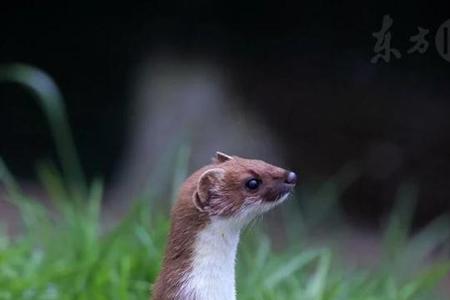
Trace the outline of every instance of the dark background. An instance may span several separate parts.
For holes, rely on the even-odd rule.
[[[0,63],[19,62],[30,64],[43,69],[54,78],[65,96],[69,117],[83,165],[89,176],[103,174],[109,178],[122,154],[127,125],[131,118],[127,99],[134,71],[151,52],[166,47],[184,57],[207,57],[224,65],[245,98],[244,107],[259,114],[287,146],[286,159],[307,178],[327,178],[352,160],[361,171],[361,176],[344,193],[341,203],[348,216],[362,224],[373,225],[391,207],[398,185],[406,181],[415,183],[419,190],[419,202],[415,222],[419,225],[450,209],[450,63],[441,58],[435,49],[434,36],[439,26],[450,17],[450,11],[445,3],[411,2],[397,3],[375,1],[368,3],[353,1],[342,4],[331,4],[320,1],[299,4],[250,2],[246,4],[171,3],[143,2],[117,4],[51,5],[37,2],[0,4]],[[0,154],[20,178],[29,179],[36,177],[32,167],[37,159],[55,156],[47,124],[38,107],[20,87],[3,84],[0,90]],[[375,43],[372,33],[380,30],[382,19],[386,13],[393,17],[392,46],[402,53],[402,59],[392,58],[391,63],[370,64]],[[406,51],[413,45],[408,39],[417,33],[417,25],[429,29],[428,40],[430,44],[427,53],[407,55]]]

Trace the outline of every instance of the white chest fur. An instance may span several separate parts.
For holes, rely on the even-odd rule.
[[[239,241],[240,230],[255,217],[271,209],[275,206],[283,202],[287,198],[287,194],[276,201],[265,203],[260,199],[247,199],[244,203],[240,213],[231,218],[213,217],[208,225],[198,233],[195,239],[194,245],[192,267],[189,273],[185,274],[182,280],[182,287],[180,291],[181,300],[236,300],[235,277],[235,264],[237,248]]]
[[[192,268],[190,273],[185,275],[182,291],[183,299],[196,300],[232,300],[236,299],[235,283],[235,264],[236,254],[241,226],[229,219],[214,218],[203,230],[199,232],[194,243],[194,248]]]

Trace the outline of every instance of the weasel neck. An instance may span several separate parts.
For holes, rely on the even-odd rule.
[[[241,226],[233,221],[219,218],[213,218],[209,224],[198,233],[194,242],[191,272],[185,275],[183,287],[183,293],[187,299],[204,300],[236,300],[235,279],[235,261]]]

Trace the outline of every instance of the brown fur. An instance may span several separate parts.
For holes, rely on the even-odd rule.
[[[208,224],[211,216],[219,216],[228,217],[239,212],[246,198],[252,197],[269,201],[275,201],[293,187],[284,183],[287,171],[258,160],[243,159],[235,156],[231,159],[231,157],[218,153],[212,164],[206,166],[197,171],[188,178],[182,186],[176,203],[171,212],[171,228],[166,253],[161,272],[153,289],[153,300],[175,300],[182,284],[183,275],[190,271],[193,248],[193,243],[198,232]],[[264,182],[257,191],[250,191],[244,186],[247,180],[255,177]],[[225,172],[207,172],[214,169]]]

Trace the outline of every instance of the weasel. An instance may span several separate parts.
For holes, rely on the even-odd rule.
[[[297,177],[295,173],[269,164],[259,160],[246,159],[217,152],[212,164],[205,166],[191,175],[183,184],[171,213],[171,228],[162,269],[153,289],[153,300],[236,300],[235,281],[235,259],[241,229],[255,217],[271,209],[285,200],[296,184]]]

